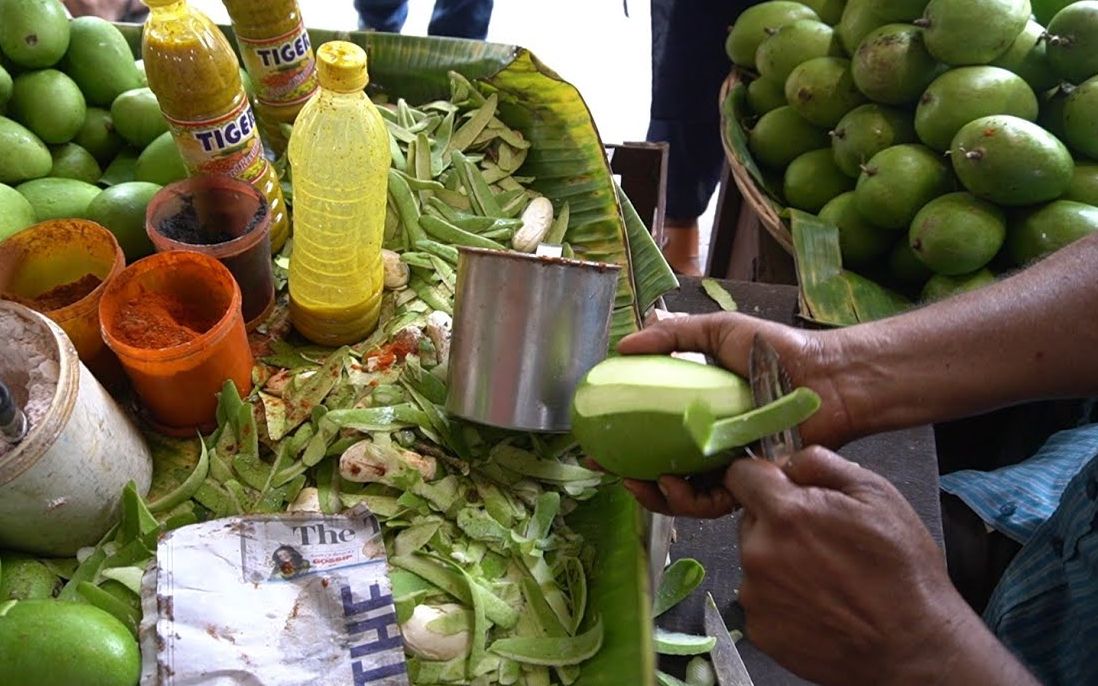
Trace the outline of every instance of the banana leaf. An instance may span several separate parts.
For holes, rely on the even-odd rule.
[[[387,33],[345,32],[315,29],[309,32],[314,47],[331,40],[346,40],[367,49],[372,92],[403,98],[412,104],[449,96],[448,71],[456,71],[499,95],[499,118],[533,143],[520,174],[537,178],[531,187],[551,199],[557,209],[569,202],[572,217],[566,238],[581,259],[607,262],[623,266],[612,319],[611,344],[639,328],[646,310],[662,295],[679,285],[650,234],[629,217],[637,215],[626,198],[619,197],[605,152],[590,112],[579,91],[536,58],[530,51],[516,46],[465,40],[407,36]],[[140,25],[119,25],[136,56],[140,54]],[[231,27],[221,27],[234,44]]]
[[[351,41],[367,48],[372,90],[417,103],[449,96],[448,71],[456,71],[499,95],[499,118],[533,143],[520,174],[537,177],[532,187],[552,200],[557,209],[569,202],[572,218],[565,239],[582,259],[609,262],[623,266],[612,320],[611,343],[638,329],[645,313],[659,297],[679,284],[634,208],[615,183],[591,114],[577,89],[565,81],[524,48],[464,40],[415,37],[392,34],[310,30],[313,46],[335,39]],[[637,504],[621,487],[607,488],[575,510],[568,521],[598,551],[598,560],[589,580],[590,607],[601,616],[605,633],[602,650],[584,666],[576,686],[599,686],[613,684],[655,685],[654,653],[642,512]],[[140,25],[119,25],[136,56],[140,54]],[[165,444],[157,452],[170,453],[179,446]],[[167,478],[158,490],[166,490],[173,479]]]

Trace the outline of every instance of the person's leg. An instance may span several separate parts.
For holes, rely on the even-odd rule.
[[[377,31],[399,34],[407,18],[407,0],[354,0],[354,5],[359,15],[359,28],[365,30],[369,29]]]
[[[742,10],[755,2],[720,0],[652,0],[652,40],[653,46],[652,105],[647,140],[669,142],[669,163],[665,227],[669,241],[665,254],[672,266],[681,273],[696,274],[702,270],[698,262],[698,218],[704,211],[719,181],[724,159],[720,139],[718,98],[721,85],[732,66],[723,48],[728,28]]]
[[[436,0],[428,31],[429,35],[482,40],[486,38],[493,9],[493,0]]]

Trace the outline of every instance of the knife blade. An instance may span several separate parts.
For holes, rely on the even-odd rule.
[[[711,593],[706,593],[704,626],[707,634],[717,640],[710,654],[719,686],[753,686],[753,682],[718,609]]]
[[[777,351],[759,334],[755,334],[749,356],[749,380],[756,407],[761,407],[782,397],[792,391],[788,375],[782,366]],[[760,447],[763,457],[771,461],[777,461],[794,453],[802,447],[799,431],[795,426],[760,439]]]

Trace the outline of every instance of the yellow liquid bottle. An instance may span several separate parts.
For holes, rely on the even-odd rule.
[[[279,156],[285,151],[288,142],[280,125],[294,123],[299,112],[318,88],[315,59],[308,33],[305,28],[297,0],[222,0],[232,20],[235,35],[241,58],[255,86],[256,110],[266,141]]]
[[[226,37],[206,15],[188,6],[186,0],[143,0],[151,10],[143,32],[142,53],[150,87],[156,96],[190,175],[217,174],[232,176],[250,183],[267,197],[271,218],[271,244],[273,253],[281,250],[291,229],[285,202],[276,172],[265,157],[254,114],[242,84],[237,59]]]
[[[386,129],[380,114],[363,90],[368,82],[366,52],[352,43],[333,41],[321,45],[316,52],[320,89],[301,111],[287,147],[294,182],[295,236],[289,274],[290,314],[295,329],[315,343],[333,346],[357,342],[368,336],[377,325],[383,286],[382,247],[390,156]]]

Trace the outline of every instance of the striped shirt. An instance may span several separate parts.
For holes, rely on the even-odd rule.
[[[942,476],[942,488],[964,500],[988,525],[1023,544],[994,591],[983,617],[996,636],[1046,685],[1098,684],[1098,423],[1055,434],[1034,457],[1021,464],[989,472],[964,471]]]

